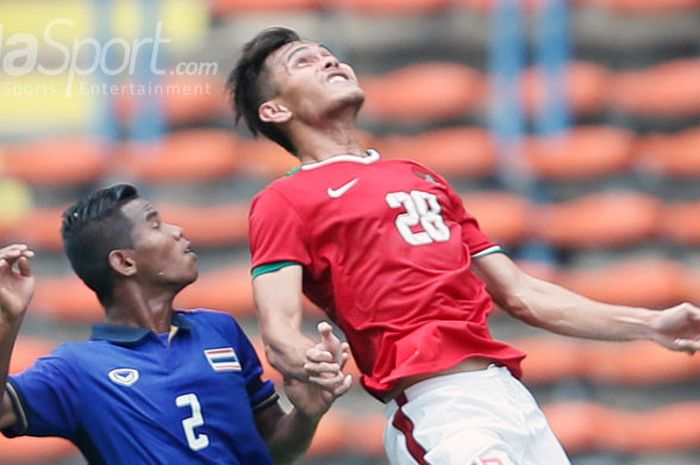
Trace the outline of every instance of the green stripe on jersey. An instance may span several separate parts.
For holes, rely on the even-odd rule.
[[[496,253],[502,253],[507,255],[504,249],[500,246],[493,246],[472,255],[472,258],[479,258]]]
[[[299,262],[289,261],[283,261],[279,262],[276,262],[264,264],[254,268],[251,273],[253,279],[261,275],[274,272],[286,267],[294,265],[299,265]]]
[[[301,166],[297,166],[293,168],[285,174],[285,177],[290,177],[294,175],[300,171],[301,170]]]

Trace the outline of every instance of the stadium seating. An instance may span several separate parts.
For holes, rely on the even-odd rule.
[[[67,206],[58,206],[60,207],[36,208],[32,210],[20,221],[14,226],[8,234],[9,238],[14,241],[25,242],[33,248],[41,250],[57,251],[62,250],[63,245],[60,232],[63,212]]]
[[[591,63],[581,62],[570,62],[564,70],[566,83],[564,90],[567,100],[567,104],[572,114],[579,116],[584,116],[598,113],[602,111],[606,103],[610,74],[603,66]],[[527,112],[532,115],[542,110],[546,102],[547,85],[540,70],[536,68],[529,68],[523,77],[523,91],[524,105]]]
[[[391,135],[376,140],[376,146],[384,157],[410,159],[425,165],[441,175],[452,179],[459,178],[470,178],[488,176],[495,171],[497,162],[494,141],[488,132],[482,129],[474,128],[463,128],[455,127],[426,132],[412,136]]]
[[[179,308],[206,308],[227,311],[238,317],[252,317],[254,309],[252,291],[250,283],[251,279],[249,268],[237,266],[220,269],[207,273],[202,273],[196,282],[184,289],[175,300],[175,305]]]
[[[35,314],[57,321],[65,321],[75,323],[93,323],[99,321],[103,318],[103,311],[94,293],[76,276],[72,274],[63,276],[49,277],[38,279],[35,294],[30,311]]]
[[[637,149],[639,156],[639,163],[640,169],[659,176],[673,178],[693,178],[700,177],[700,151],[698,147],[700,143],[700,129],[695,127],[672,134],[665,134],[659,133],[640,138]]]
[[[629,0],[577,0],[583,5],[588,5],[600,7],[624,14],[650,14],[680,12],[692,11],[700,6],[699,0],[647,0],[643,1]]]
[[[491,240],[497,243],[507,245],[516,245],[527,239],[530,235],[532,224],[532,213],[530,204],[528,200],[515,194],[495,191],[491,192],[479,192],[462,195],[462,199],[466,210],[477,219],[481,228]]]
[[[199,247],[223,247],[243,243],[247,239],[248,227],[247,217],[249,207],[247,202],[236,202],[228,204],[205,206],[196,205],[160,204],[158,208],[164,221],[181,226],[184,230],[185,237],[192,242],[195,249]]]
[[[663,210],[659,228],[661,236],[674,243],[690,245],[696,245],[700,244],[700,202],[695,201],[689,202],[679,202],[666,204]]]
[[[668,118],[679,118],[700,115],[700,91],[695,84],[700,78],[700,60],[694,59],[685,59],[665,63],[637,71],[620,71],[613,76],[609,95],[609,104],[618,111],[640,116]]]
[[[535,224],[536,235],[548,243],[564,248],[605,247],[627,246],[640,243],[655,236],[660,218],[660,201],[655,197],[630,191],[586,195],[564,203],[544,205],[537,213]]]
[[[450,5],[450,0],[333,0],[331,5],[335,8],[348,10],[359,13],[364,14],[404,15],[421,15],[445,9]]]
[[[231,110],[227,108],[223,82],[219,79],[193,76],[177,76],[173,75],[166,78],[163,83],[158,83],[166,90],[161,98],[166,119],[170,125],[181,125],[193,123],[210,122],[227,114]],[[138,98],[134,93],[122,92],[115,97],[115,110],[122,125],[132,121],[137,110]]]
[[[631,132],[611,127],[597,126],[574,127],[565,134],[546,138],[534,136],[525,141],[524,148],[524,154],[532,171],[539,177],[559,181],[574,181],[590,179],[618,174],[630,168],[633,162],[633,148],[634,136]]]
[[[135,142],[125,143],[119,159],[119,168],[127,175],[134,177],[142,182],[160,183],[165,182],[193,182],[214,181],[232,176],[239,167],[238,139],[229,132],[215,129],[192,129],[166,134],[162,141],[157,143]]]
[[[685,296],[685,288],[683,283],[684,269],[679,263],[666,259],[653,259],[649,258],[621,261],[606,266],[598,267],[575,268],[556,276],[559,283],[570,289],[583,295],[603,302],[660,308],[677,304],[683,301]]]
[[[361,77],[360,82],[366,94],[366,101],[363,112],[365,118],[377,120],[392,120],[396,122],[411,123],[451,119],[463,117],[479,107],[485,94],[485,84],[483,76],[477,71],[466,66],[447,62],[428,62],[411,65],[383,75]]]
[[[212,4],[214,15],[221,16],[271,11],[279,11],[315,9],[320,8],[324,0],[257,0],[253,1],[249,0],[214,0]]]
[[[88,137],[76,137],[72,138],[49,138],[8,147],[2,156],[2,173],[25,181],[33,185],[50,186],[54,187],[69,186],[91,183],[105,175],[110,166],[112,147],[108,142]]]

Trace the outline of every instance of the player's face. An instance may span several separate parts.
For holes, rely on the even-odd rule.
[[[133,222],[132,235],[137,274],[144,282],[180,289],[195,281],[198,274],[196,260],[196,255],[190,247],[190,242],[185,238],[181,227],[163,222],[157,210],[147,200],[139,198],[124,205],[122,211]]]
[[[297,41],[285,45],[269,56],[266,63],[271,78],[278,92],[277,100],[291,111],[293,115],[308,121],[317,121],[323,117],[327,117],[337,111],[349,107],[358,110],[364,100],[364,92],[360,87],[352,67],[345,63],[341,63],[329,49],[315,42]]]

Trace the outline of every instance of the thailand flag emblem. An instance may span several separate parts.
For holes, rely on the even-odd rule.
[[[205,349],[204,353],[210,365],[215,372],[230,371],[241,371],[241,365],[236,353],[233,348],[229,347],[223,347],[225,348]]]

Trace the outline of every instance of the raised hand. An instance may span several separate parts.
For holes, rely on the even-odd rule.
[[[659,312],[652,323],[652,334],[651,338],[658,343],[672,350],[687,352],[692,355],[695,351],[700,350],[700,308],[688,303],[684,303]]]
[[[14,320],[23,315],[33,295],[35,287],[35,280],[28,260],[35,255],[25,244],[14,244],[0,249],[0,317],[8,320]]]
[[[317,328],[321,337],[321,341],[307,351],[307,361],[304,368],[309,376],[309,383],[293,379],[285,379],[284,385],[286,394],[292,404],[306,416],[318,418],[328,410],[335,399],[348,391],[352,384],[352,376],[343,374],[342,368],[349,357],[349,346],[345,343],[341,343],[332,331],[332,327],[324,322],[319,324]]]

